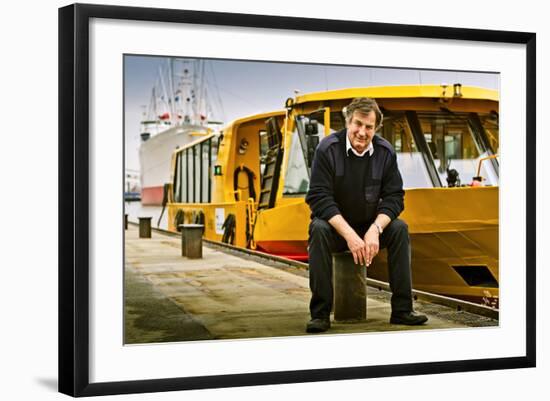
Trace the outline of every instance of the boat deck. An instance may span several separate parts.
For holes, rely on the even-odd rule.
[[[284,263],[276,258],[248,255],[231,248],[205,242],[203,246],[203,259],[192,260],[181,256],[180,237],[154,230],[151,239],[139,239],[137,225],[130,224],[125,232],[125,344],[185,341],[311,335],[304,332],[309,316],[309,306],[310,292],[306,269]],[[469,312],[459,301],[446,301],[447,306],[432,302],[430,296],[416,297],[414,309],[429,316],[428,324],[414,327],[389,324],[390,306],[390,293],[378,286],[367,288],[367,321],[359,323],[334,323],[328,332],[318,335],[366,332],[447,329],[466,329],[472,327],[498,326],[498,319]]]

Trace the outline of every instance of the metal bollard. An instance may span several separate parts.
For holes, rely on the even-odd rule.
[[[334,321],[365,321],[367,316],[366,299],[366,266],[355,265],[351,252],[337,253],[333,255],[333,273],[334,295]]]
[[[128,228],[128,214],[125,214],[124,217],[124,227],[126,231]]]
[[[139,238],[151,238],[151,221],[152,217],[139,217]]]
[[[191,259],[202,258],[202,236],[204,229],[204,225],[200,224],[182,224],[177,227],[181,228],[182,236],[182,256],[185,256]]]

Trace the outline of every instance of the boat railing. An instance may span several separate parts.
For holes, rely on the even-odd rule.
[[[485,157],[484,157],[479,160],[478,164],[476,177],[480,177],[481,167],[483,162],[487,160],[494,159],[496,159],[500,156],[496,155],[490,155]]]

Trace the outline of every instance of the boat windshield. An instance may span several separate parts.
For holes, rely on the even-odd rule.
[[[306,194],[309,188],[309,184],[310,180],[309,175],[309,169],[306,162],[306,145],[302,146],[301,137],[305,137],[304,129],[305,120],[310,121],[306,117],[300,116],[296,121],[296,127],[291,136],[291,143],[290,145],[283,191],[283,195],[302,195]]]
[[[216,161],[217,147],[213,138],[208,138],[192,146],[188,146],[177,153],[175,157],[173,175],[174,201],[178,203],[185,203],[210,202],[212,198],[212,182],[210,174],[213,166]]]
[[[449,185],[447,180],[450,170],[456,170],[458,177],[457,185],[469,184],[477,174],[478,165],[481,159],[493,154],[493,150],[483,145],[482,134],[474,132],[470,114],[464,113],[453,113],[441,111],[443,112],[426,112],[418,113],[418,120],[436,170],[443,186]],[[482,162],[480,174],[485,180],[483,185],[498,185],[498,176],[493,164],[489,160]],[[495,131],[493,126],[492,139],[493,146],[498,146],[498,124]],[[487,135],[487,128],[491,123],[490,119],[485,118],[485,131]]]
[[[398,166],[402,175],[405,188],[428,188],[433,187],[424,159],[415,142],[404,113],[386,113],[382,129],[376,134],[382,136],[393,145],[397,153]],[[307,149],[305,129],[306,124],[316,123],[319,140],[324,136],[325,127],[318,115],[314,116],[299,115],[296,120],[296,128],[292,134],[285,180],[284,195],[305,194],[309,187],[310,172],[306,162],[307,156]],[[340,112],[331,112],[329,132],[335,132],[345,128],[344,118]]]
[[[499,154],[499,120],[498,122],[499,115],[495,112],[491,113],[483,114],[479,114],[480,121],[488,140],[490,149],[493,154]]]
[[[469,185],[477,174],[477,170],[481,159],[498,153],[498,114],[454,113],[442,110],[435,112],[405,112],[384,110],[384,118],[382,126],[377,134],[383,137],[391,143],[397,154],[397,163],[403,179],[404,188],[425,188]],[[295,129],[291,135],[284,189],[284,195],[304,195],[309,187],[310,168],[308,162],[308,137],[317,136],[320,141],[325,135],[324,119],[320,110],[309,115],[298,115],[295,120]],[[498,159],[496,160],[484,160],[481,164],[480,174],[484,180],[483,185],[498,186]],[[329,133],[344,129],[344,119],[340,112],[331,111]],[[453,174],[455,179],[448,180]]]
[[[396,151],[398,168],[402,176],[404,188],[430,188],[434,186],[431,179],[423,156],[416,143],[404,113],[400,112],[390,112],[386,111],[384,117],[383,124],[378,134],[390,142]]]

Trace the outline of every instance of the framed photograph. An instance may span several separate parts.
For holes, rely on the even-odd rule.
[[[536,363],[535,332],[535,192],[536,37],[533,33],[163,9],[77,4],[59,9],[59,392],[74,396],[86,396],[534,367]],[[392,263],[388,250],[382,250],[367,269],[344,269],[355,264],[350,254],[333,254],[334,278],[332,327],[325,333],[311,333],[308,243],[311,201],[306,201],[319,144],[358,123],[346,113],[357,98],[374,99],[380,111],[372,153],[391,148],[404,188],[404,211],[398,211],[410,234],[414,310],[429,318],[412,327],[393,316],[388,270]]]

